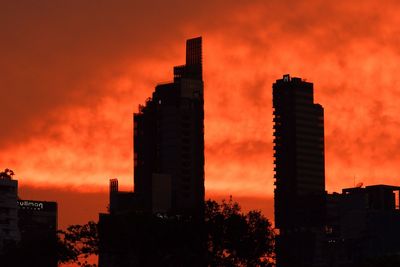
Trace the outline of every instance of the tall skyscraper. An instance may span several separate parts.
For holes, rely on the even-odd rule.
[[[100,214],[99,223],[99,267],[130,266],[204,266],[205,240],[203,222],[204,210],[204,107],[202,69],[202,38],[187,39],[186,48],[186,64],[174,67],[173,81],[157,85],[151,97],[146,100],[145,104],[139,106],[139,112],[134,114],[134,192],[119,192],[117,179],[110,180],[110,197],[109,214]]]
[[[134,115],[134,175],[135,193],[143,201],[145,209],[155,212],[170,212],[180,214],[196,214],[202,210],[204,198],[204,108],[202,70],[202,38],[187,39],[186,48],[186,64],[174,67],[174,78],[173,82],[157,85],[151,98],[146,101],[145,105],[139,107],[139,112]]]
[[[313,84],[298,78],[292,78],[288,75],[284,75],[282,79],[277,80],[273,85],[274,145],[275,169],[275,225],[281,231],[277,240],[277,264],[284,267],[297,266],[312,266],[315,261],[315,249],[317,236],[324,223],[325,203],[324,131],[324,115],[322,106],[314,103],[313,94]]]

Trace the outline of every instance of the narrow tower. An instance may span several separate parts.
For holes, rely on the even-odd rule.
[[[282,79],[277,80],[273,85],[274,132],[275,182],[275,224],[280,232],[277,242],[277,266],[312,266],[315,261],[315,253],[317,244],[315,241],[324,223],[325,203],[324,124],[324,115],[322,106],[314,103],[313,94],[313,84],[298,78],[292,78],[288,75],[284,75]]]

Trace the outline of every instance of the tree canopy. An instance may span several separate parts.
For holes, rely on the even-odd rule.
[[[68,227],[65,231],[63,230],[58,231],[58,254],[59,262],[63,263],[72,262],[76,263],[80,266],[87,267],[96,267],[97,265],[90,262],[89,258],[93,255],[98,255],[99,244],[97,223],[90,221],[86,224],[82,225],[72,225]]]
[[[206,231],[208,235],[207,244],[209,259],[210,266],[272,266],[274,257],[274,234],[271,224],[265,216],[259,211],[252,210],[247,213],[243,213],[238,203],[233,201],[231,197],[228,202],[224,201],[220,205],[216,201],[210,200],[206,201],[205,214],[205,219]]]

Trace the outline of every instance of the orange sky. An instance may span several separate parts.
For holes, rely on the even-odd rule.
[[[0,169],[9,168],[15,170],[21,186],[21,197],[56,200],[67,210],[79,206],[81,216],[64,211],[60,212],[60,224],[83,223],[82,218],[96,218],[97,211],[105,209],[109,178],[118,177],[124,188],[131,189],[133,180],[132,147],[132,114],[151,94],[156,83],[172,79],[172,66],[184,63],[185,39],[203,35],[205,96],[206,194],[211,197],[232,195],[244,200],[247,207],[263,208],[269,215],[273,191],[272,126],[272,83],[287,73],[304,78],[314,83],[316,101],[325,107],[326,165],[327,190],[332,192],[359,182],[369,185],[380,183],[399,185],[398,167],[400,160],[400,106],[396,104],[400,94],[400,22],[398,1],[382,1],[266,0],[206,0],[189,3],[183,0],[127,1],[60,1],[48,0],[20,2],[5,0],[0,2],[0,59],[0,124],[4,126],[0,134]],[[88,206],[80,207],[84,199],[90,199]]]

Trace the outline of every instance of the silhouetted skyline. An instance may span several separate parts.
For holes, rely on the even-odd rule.
[[[155,81],[169,80],[173,71],[168,67],[184,60],[182,39],[203,34],[205,41],[204,79],[209,90],[205,95],[205,124],[207,132],[205,139],[207,190],[209,196],[226,196],[226,188],[235,196],[265,198],[273,197],[272,119],[270,85],[285,72],[311,79],[320,90],[316,102],[324,103],[326,128],[326,184],[328,191],[338,191],[359,182],[369,185],[381,181],[386,184],[395,184],[398,178],[399,155],[397,149],[400,130],[398,124],[399,107],[392,101],[398,97],[397,86],[399,82],[397,63],[400,59],[396,29],[398,5],[394,2],[368,1],[361,3],[345,1],[328,2],[310,1],[236,1],[169,2],[151,6],[145,1],[110,1],[97,5],[88,2],[50,1],[20,5],[14,1],[4,0],[0,9],[4,36],[0,45],[1,57],[0,98],[5,99],[0,116],[1,125],[7,125],[0,138],[0,170],[9,167],[16,171],[22,188],[27,188],[27,198],[53,197],[35,189],[45,187],[69,208],[75,206],[80,214],[89,209],[94,219],[100,206],[82,209],[77,201],[64,196],[69,190],[86,195],[106,191],[108,177],[118,177],[123,191],[131,187],[133,160],[130,119],[138,104],[150,95]],[[60,222],[80,221],[81,215],[70,214],[62,215]],[[244,173],[244,167],[253,171]]]
[[[391,257],[395,259],[400,251],[400,227],[400,187],[380,184],[362,188],[362,183],[352,188],[343,189],[341,194],[337,193],[329,194],[325,191],[325,162],[324,111],[322,105],[314,103],[313,84],[299,78],[292,78],[288,73],[273,84],[274,131],[275,183],[275,226],[278,231],[275,244],[276,260],[276,267],[342,267],[369,266],[374,261],[384,263],[383,257]]]

